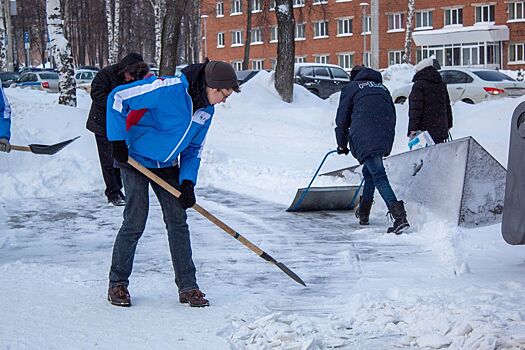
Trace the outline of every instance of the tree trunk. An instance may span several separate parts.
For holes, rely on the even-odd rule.
[[[275,10],[278,26],[278,36],[277,63],[275,73],[275,88],[280,95],[282,100],[289,103],[293,101],[294,68],[295,58],[295,42],[294,37],[295,21],[293,11],[293,4],[292,0],[277,0]]]
[[[250,48],[251,44],[251,40],[252,20],[252,0],[247,0],[247,10],[246,35],[244,51],[243,68],[245,70],[249,69]]]
[[[412,40],[414,13],[415,4],[415,0],[408,0],[408,7],[406,23],[406,27],[405,46],[403,56],[403,63],[410,63],[412,54]]]
[[[189,1],[187,0],[166,0],[166,13],[163,19],[162,30],[162,36],[161,40],[162,44],[161,49],[161,58],[159,71],[160,75],[173,75],[175,72],[175,68],[178,62],[178,54],[177,56],[179,37],[180,39],[180,29],[181,19],[185,12],[185,8]]]
[[[7,48],[5,44],[6,42],[6,38],[7,34],[5,22],[6,16],[6,10],[4,5],[4,1],[0,1],[0,16],[1,14],[0,23],[0,52],[1,70],[3,71],[7,71],[8,67],[7,62]]]
[[[118,60],[120,36],[120,0],[105,0],[106,8],[106,16],[108,31],[108,51],[109,56],[108,58],[109,64],[115,64]]]
[[[74,77],[73,59],[72,57],[70,44],[64,36],[63,27],[63,23],[61,15],[60,0],[47,0],[47,5],[46,9],[48,30],[51,42],[51,49],[56,62],[59,73],[59,104],[62,104],[76,107],[77,102],[76,95],[76,83]]]

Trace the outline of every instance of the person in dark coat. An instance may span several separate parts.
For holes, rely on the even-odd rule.
[[[343,88],[337,112],[335,131],[339,154],[346,154],[350,152],[363,166],[364,185],[363,192],[356,215],[360,220],[360,225],[368,225],[375,188],[377,188],[394,219],[393,227],[388,228],[387,233],[400,234],[409,227],[403,202],[397,200],[389,182],[383,163],[383,158],[391,153],[395,132],[396,114],[393,102],[389,91],[382,83],[382,75],[373,69],[357,66],[351,70],[351,82]]]
[[[446,141],[449,136],[449,131],[453,125],[453,119],[449,96],[446,85],[438,71],[440,68],[438,61],[431,57],[423,60],[415,67],[417,72],[413,78],[414,85],[409,96],[409,114],[408,137],[412,138],[422,131],[428,131],[435,143],[441,143]]]
[[[96,142],[103,176],[106,187],[105,194],[109,202],[116,206],[123,206],[125,203],[125,197],[122,191],[122,183],[120,169],[113,167],[113,159],[111,155],[111,147],[107,138],[106,125],[106,104],[108,96],[115,87],[141,79],[148,73],[149,69],[148,65],[144,63],[141,55],[136,53],[130,53],[116,64],[105,67],[97,73],[91,84],[91,94],[92,102],[86,127],[95,134]]]

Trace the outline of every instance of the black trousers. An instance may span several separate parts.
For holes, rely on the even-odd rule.
[[[103,136],[99,135],[95,135],[101,168],[104,180],[106,186],[105,193],[109,201],[116,200],[119,196],[123,198],[122,189],[123,188],[120,169],[114,167],[113,165],[114,161],[111,155],[111,145],[107,138]]]

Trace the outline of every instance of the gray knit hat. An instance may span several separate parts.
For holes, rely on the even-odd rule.
[[[210,61],[205,68],[205,77],[206,85],[211,88],[220,89],[232,89],[237,92],[239,91],[238,83],[236,74],[232,66],[226,62],[220,61]]]

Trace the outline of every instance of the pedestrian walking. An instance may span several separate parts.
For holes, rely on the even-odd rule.
[[[130,53],[124,57],[121,61],[116,64],[105,67],[97,73],[91,84],[91,96],[92,102],[86,127],[89,130],[94,133],[103,177],[106,186],[105,192],[108,202],[116,206],[123,206],[125,203],[125,197],[122,191],[122,183],[120,170],[114,167],[110,144],[107,138],[106,125],[106,107],[108,97],[112,90],[118,86],[132,82],[142,78],[149,72],[149,66],[143,62],[142,56],[136,53]]]
[[[131,299],[128,288],[136,247],[146,225],[149,203],[148,190],[151,186],[160,203],[166,225],[170,250],[180,302],[195,307],[209,306],[209,302],[201,291],[196,280],[196,271],[193,261],[186,210],[197,202],[194,193],[203,145],[214,114],[214,105],[223,102],[234,92],[239,92],[236,75],[231,65],[220,60],[186,66],[179,77],[148,77],[143,80],[117,88],[109,95],[107,129],[114,159],[121,170],[126,197],[124,220],[115,240],[109,278],[108,300],[115,306],[131,306]],[[127,164],[128,155],[181,192],[181,196],[177,198]]]
[[[413,78],[414,83],[409,98],[409,123],[407,136],[411,139],[424,131],[428,131],[435,144],[446,142],[449,137],[449,132],[453,125],[453,119],[449,96],[446,85],[438,71],[440,68],[439,62],[432,57],[423,60],[415,66],[416,73]]]
[[[390,185],[383,162],[383,158],[391,153],[395,133],[396,115],[394,105],[389,91],[382,83],[382,77],[380,73],[370,68],[355,66],[351,72],[351,82],[343,88],[337,112],[335,133],[338,147],[338,153],[347,155],[350,151],[363,167],[363,175],[364,179],[363,192],[356,214],[361,225],[368,225],[374,194],[376,187],[385,202],[394,220],[393,226],[388,228],[387,233],[400,234],[409,227],[403,201],[398,200]]]

